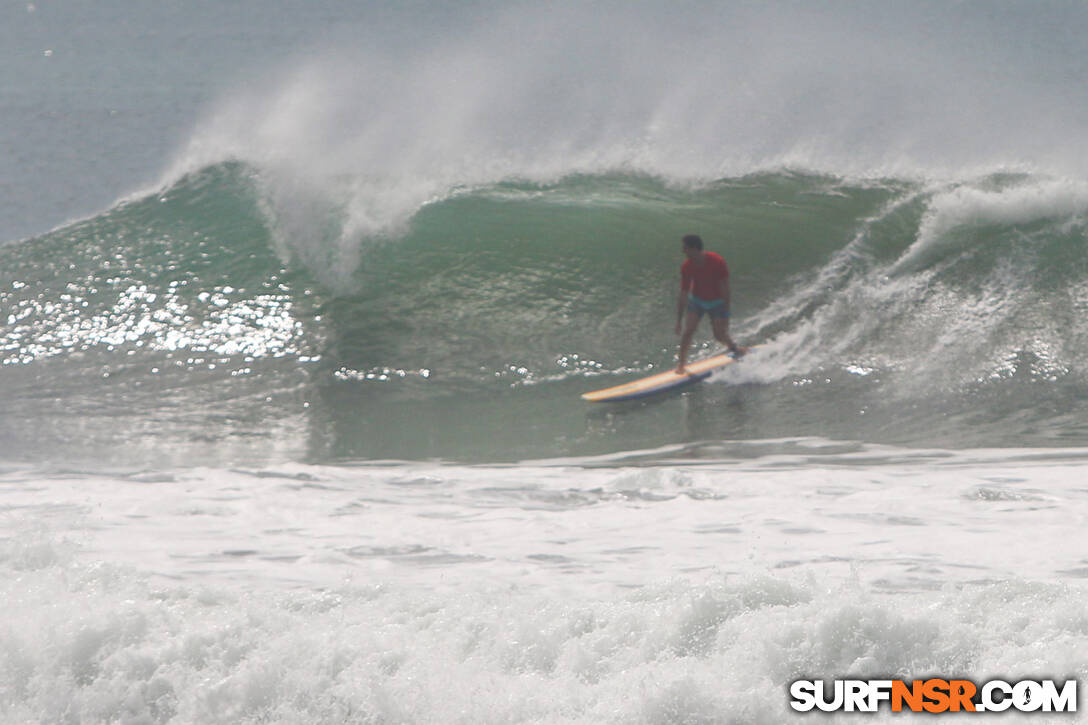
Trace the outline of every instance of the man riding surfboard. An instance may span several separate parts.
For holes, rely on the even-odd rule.
[[[676,333],[681,335],[676,372],[684,375],[688,351],[695,331],[704,313],[709,314],[714,335],[736,358],[741,356],[749,349],[737,345],[729,335],[730,301],[729,271],[725,259],[713,252],[704,251],[702,239],[698,235],[690,234],[682,237],[683,253],[687,258],[681,266],[681,287],[677,305]]]

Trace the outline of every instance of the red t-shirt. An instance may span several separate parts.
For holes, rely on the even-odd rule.
[[[694,294],[697,298],[708,301],[722,298],[720,283],[728,278],[729,272],[726,262],[721,256],[713,252],[704,252],[704,260],[702,265],[697,265],[690,259],[684,261],[681,268],[681,289]]]

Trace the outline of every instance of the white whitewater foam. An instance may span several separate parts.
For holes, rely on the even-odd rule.
[[[135,723],[343,722],[594,723],[784,722],[787,683],[800,676],[1084,677],[1088,672],[1083,553],[1077,547],[1088,506],[1082,483],[1086,451],[913,451],[802,440],[754,443],[780,453],[683,465],[596,468],[567,464],[478,467],[383,463],[351,467],[286,466],[246,471],[198,469],[117,475],[9,468],[1,481],[0,599],[6,604],[0,639],[0,718],[7,722],[70,719]],[[902,721],[888,712],[873,721]]]

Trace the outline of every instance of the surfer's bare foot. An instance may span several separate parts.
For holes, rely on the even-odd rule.
[[[744,356],[750,349],[749,347],[741,346],[734,346],[730,351],[736,359]]]
[[[679,375],[683,375],[686,374],[686,370],[684,365],[680,365],[675,369],[675,373]]]

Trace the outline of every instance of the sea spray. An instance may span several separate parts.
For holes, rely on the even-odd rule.
[[[403,236],[421,206],[508,180],[550,184],[573,175],[643,174],[682,186],[788,167],[840,176],[963,179],[1005,169],[1082,176],[1075,150],[1055,147],[1047,138],[1079,139],[1081,109],[1069,99],[1078,95],[1064,74],[1042,74],[1040,56],[992,39],[989,25],[1015,19],[1029,38],[1037,34],[1060,47],[1074,38],[1054,34],[1048,20],[1011,8],[993,14],[967,4],[947,12],[974,21],[970,35],[951,34],[931,5],[890,10],[749,6],[720,7],[681,2],[665,11],[651,3],[615,3],[608,13],[568,4],[495,8],[483,3],[457,17],[412,15],[410,36],[379,19],[354,37],[340,37],[275,65],[260,81],[222,96],[202,121],[162,182],[169,186],[185,173],[233,158],[254,166],[265,184],[271,226],[283,258],[301,260],[321,281],[342,293],[352,289],[351,272],[374,243]],[[1003,79],[999,95],[992,86],[997,75]]]

